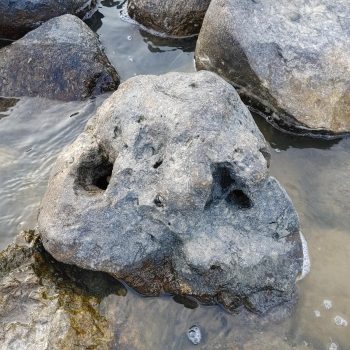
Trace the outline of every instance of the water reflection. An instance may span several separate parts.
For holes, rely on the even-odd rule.
[[[120,75],[123,81],[130,77],[141,74],[162,74],[172,71],[178,71],[191,72],[195,71],[194,64],[194,55],[195,39],[176,40],[164,38],[153,35],[145,31],[138,25],[121,20],[120,15],[123,10],[125,1],[102,1],[95,15],[87,22],[93,30],[97,32],[108,57],[111,62],[116,68]]]

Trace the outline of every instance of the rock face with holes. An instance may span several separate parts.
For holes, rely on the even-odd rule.
[[[82,18],[92,13],[96,5],[96,0],[12,0],[0,0],[0,38],[15,39],[19,38],[31,30],[36,28],[49,19],[66,14],[71,14],[76,15]]]
[[[119,76],[108,60],[101,47],[97,37],[84,22],[75,16],[65,15],[50,20],[11,45],[5,47],[0,50],[0,95],[7,97],[36,96],[62,100],[78,100],[107,91],[112,91],[117,89],[119,82]]]
[[[264,312],[281,304],[294,301],[296,280],[303,267],[303,254],[297,214],[287,194],[268,172],[269,153],[267,145],[248,111],[233,88],[214,73],[204,72],[190,74],[172,73],[162,76],[140,76],[128,80],[103,104],[77,140],[63,151],[54,167],[47,192],[42,202],[39,217],[39,228],[45,248],[58,260],[84,268],[104,271],[124,280],[138,291],[148,295],[157,295],[163,292],[195,297],[206,303],[221,303],[228,308],[235,308],[243,304],[253,311]]]
[[[198,34],[200,30],[206,11],[210,3],[210,0],[129,0],[127,9],[130,17],[146,27],[161,33],[172,36],[188,36]]]
[[[297,0],[293,1],[285,0],[279,1],[213,0],[210,5],[197,43],[196,54],[197,68],[215,71],[233,83],[248,103],[260,111],[274,125],[286,130],[315,135],[333,136],[350,131],[350,8],[348,0],[315,0],[311,1]]]

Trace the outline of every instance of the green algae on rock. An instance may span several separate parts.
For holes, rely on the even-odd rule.
[[[110,349],[113,338],[113,334],[106,319],[99,314],[98,306],[102,298],[111,293],[116,293],[123,288],[118,282],[107,275],[84,271],[57,262],[43,250],[40,239],[34,231],[20,233],[15,242],[0,254],[0,336],[2,349],[33,350]]]

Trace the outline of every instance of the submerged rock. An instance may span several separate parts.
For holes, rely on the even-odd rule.
[[[10,45],[0,49],[0,95],[6,97],[37,96],[62,100],[79,100],[90,96],[117,89],[119,82],[118,74],[108,60],[102,49],[95,33],[91,31],[89,27],[77,17],[70,15],[65,15],[51,20],[26,35],[21,39]]]
[[[58,260],[84,268],[103,271],[123,280],[140,292],[149,295],[158,295],[163,292],[195,297],[205,303],[221,303],[228,308],[235,308],[243,304],[251,310],[263,313],[285,302],[293,302],[295,295],[295,282],[302,269],[303,257],[297,214],[287,194],[268,172],[269,153],[267,144],[233,87],[213,73],[203,71],[191,74],[173,73],[162,76],[139,76],[126,81],[101,107],[75,142],[64,150],[57,160],[39,215],[39,228],[45,248]]]
[[[99,314],[99,305],[102,295],[98,292],[108,285],[106,290],[110,293],[115,290],[115,282],[109,285],[111,277],[87,271],[81,271],[76,268],[55,262],[43,249],[40,241],[34,232],[21,233],[17,238],[16,242],[0,253],[0,337],[1,341],[0,348],[8,350],[35,350],[110,349],[113,338],[113,333],[107,320]]]
[[[131,18],[132,18],[146,27],[167,35],[176,36],[189,36],[199,33],[206,11],[210,3],[210,0],[128,0],[128,12]]]
[[[82,18],[90,12],[92,12],[96,5],[96,0],[10,0],[0,0],[0,38],[17,39],[19,38],[28,32],[36,28],[49,19],[66,14],[76,15]]]
[[[350,132],[350,33],[349,28],[350,8],[347,0],[318,0],[310,2],[302,0],[290,1],[275,1],[213,0],[208,11],[197,43],[196,54],[197,69],[213,70],[232,82],[249,104],[263,112],[264,116],[274,125],[286,130],[332,136],[336,134]]]

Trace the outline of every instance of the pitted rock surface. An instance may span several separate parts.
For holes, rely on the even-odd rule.
[[[42,202],[39,217],[39,229],[45,247],[57,260],[84,268],[105,271],[125,281],[139,292],[150,295],[158,295],[163,292],[193,296],[206,303],[221,303],[228,308],[235,308],[243,304],[251,310],[264,313],[283,303],[295,301],[295,282],[302,269],[303,257],[297,214],[287,194],[268,172],[269,148],[247,109],[231,85],[213,73],[205,71],[191,74],[173,73],[161,76],[139,76],[126,81],[100,108],[81,135],[60,154],[54,167],[47,192]]]
[[[132,18],[146,27],[154,30],[158,32],[173,36],[188,36],[198,34],[200,30],[206,11],[210,3],[210,0],[128,0],[128,12],[131,18]]]
[[[70,15],[64,15],[50,20],[38,28],[29,33],[19,40],[10,45],[0,49],[0,95],[7,97],[36,96],[62,100],[79,100],[108,91],[116,90],[119,83],[119,76],[104,53],[96,34],[82,21],[78,17]]]
[[[300,0],[290,1],[286,0],[278,1],[213,0],[207,12],[197,44],[196,53],[197,68],[215,71],[233,83],[247,102],[262,112],[272,124],[286,130],[316,135],[332,136],[350,131],[350,101],[349,97],[350,75],[350,8],[348,0],[318,0],[308,1]]]
[[[49,19],[66,14],[76,15],[82,18],[94,10],[96,4],[96,0],[0,0],[0,38],[17,39],[19,38],[31,30],[36,28]]]

